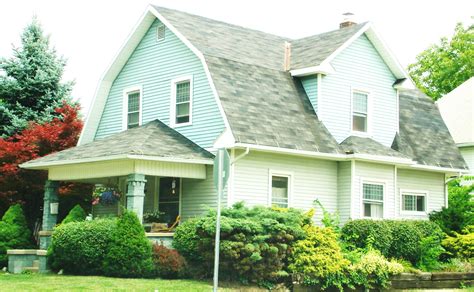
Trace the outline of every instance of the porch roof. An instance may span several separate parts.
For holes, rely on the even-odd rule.
[[[154,120],[142,126],[124,131],[107,137],[103,139],[78,146],[61,151],[36,159],[27,162],[20,165],[22,168],[31,169],[47,169],[53,166],[93,162],[98,161],[132,159],[173,162],[201,164],[212,164],[214,155],[196,144],[173,129],[158,120]]]

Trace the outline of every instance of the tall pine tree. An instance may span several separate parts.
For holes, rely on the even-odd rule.
[[[21,37],[21,47],[13,49],[13,56],[8,59],[4,58],[0,59],[0,137],[8,137],[26,128],[29,122],[49,122],[57,115],[55,109],[62,106],[63,101],[70,101],[70,93],[74,83],[61,81],[66,62],[64,58],[58,57],[55,50],[49,46],[49,38],[45,35],[39,23],[35,17],[30,25],[26,27]]]

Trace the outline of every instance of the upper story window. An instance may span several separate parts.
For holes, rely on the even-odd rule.
[[[157,41],[160,41],[165,39],[165,35],[166,31],[165,26],[163,23],[159,23],[156,29],[156,35]]]
[[[192,77],[184,77],[172,81],[172,89],[171,114],[171,125],[174,126],[189,125],[192,121]]]
[[[290,176],[276,175],[271,175],[271,205],[274,206],[285,208],[289,207]]]
[[[363,198],[363,216],[373,218],[383,218],[383,210],[384,204],[383,200],[384,196],[384,185],[376,183],[364,183],[362,188]]]
[[[368,132],[368,95],[369,94],[357,91],[352,92],[352,130],[358,132]]]
[[[142,92],[141,87],[135,87],[124,90],[124,118],[123,129],[128,129],[137,127],[141,125],[142,97]]]
[[[401,194],[401,210],[405,212],[422,212],[422,213],[426,212],[426,203],[427,193],[425,192],[420,192],[402,191]]]

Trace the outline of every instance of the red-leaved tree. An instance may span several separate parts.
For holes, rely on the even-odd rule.
[[[78,115],[79,105],[71,105],[65,102],[62,106],[56,109],[58,116],[51,121],[43,124],[33,122],[24,130],[8,138],[0,138],[0,215],[12,204],[19,203],[23,204],[27,218],[31,226],[37,218],[41,217],[41,211],[43,203],[44,184],[47,178],[47,171],[21,169],[19,165],[27,161],[75,146],[84,123]],[[60,203],[60,210],[69,210],[67,201],[79,201],[86,205],[91,193],[91,185],[64,183],[60,189],[60,200],[65,201],[65,205]]]

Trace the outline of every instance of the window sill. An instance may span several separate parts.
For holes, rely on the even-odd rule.
[[[426,216],[429,214],[425,211],[400,211],[400,215],[404,215],[417,216]]]
[[[366,138],[372,138],[373,136],[368,132],[352,131],[351,132],[351,136],[356,136]]]

